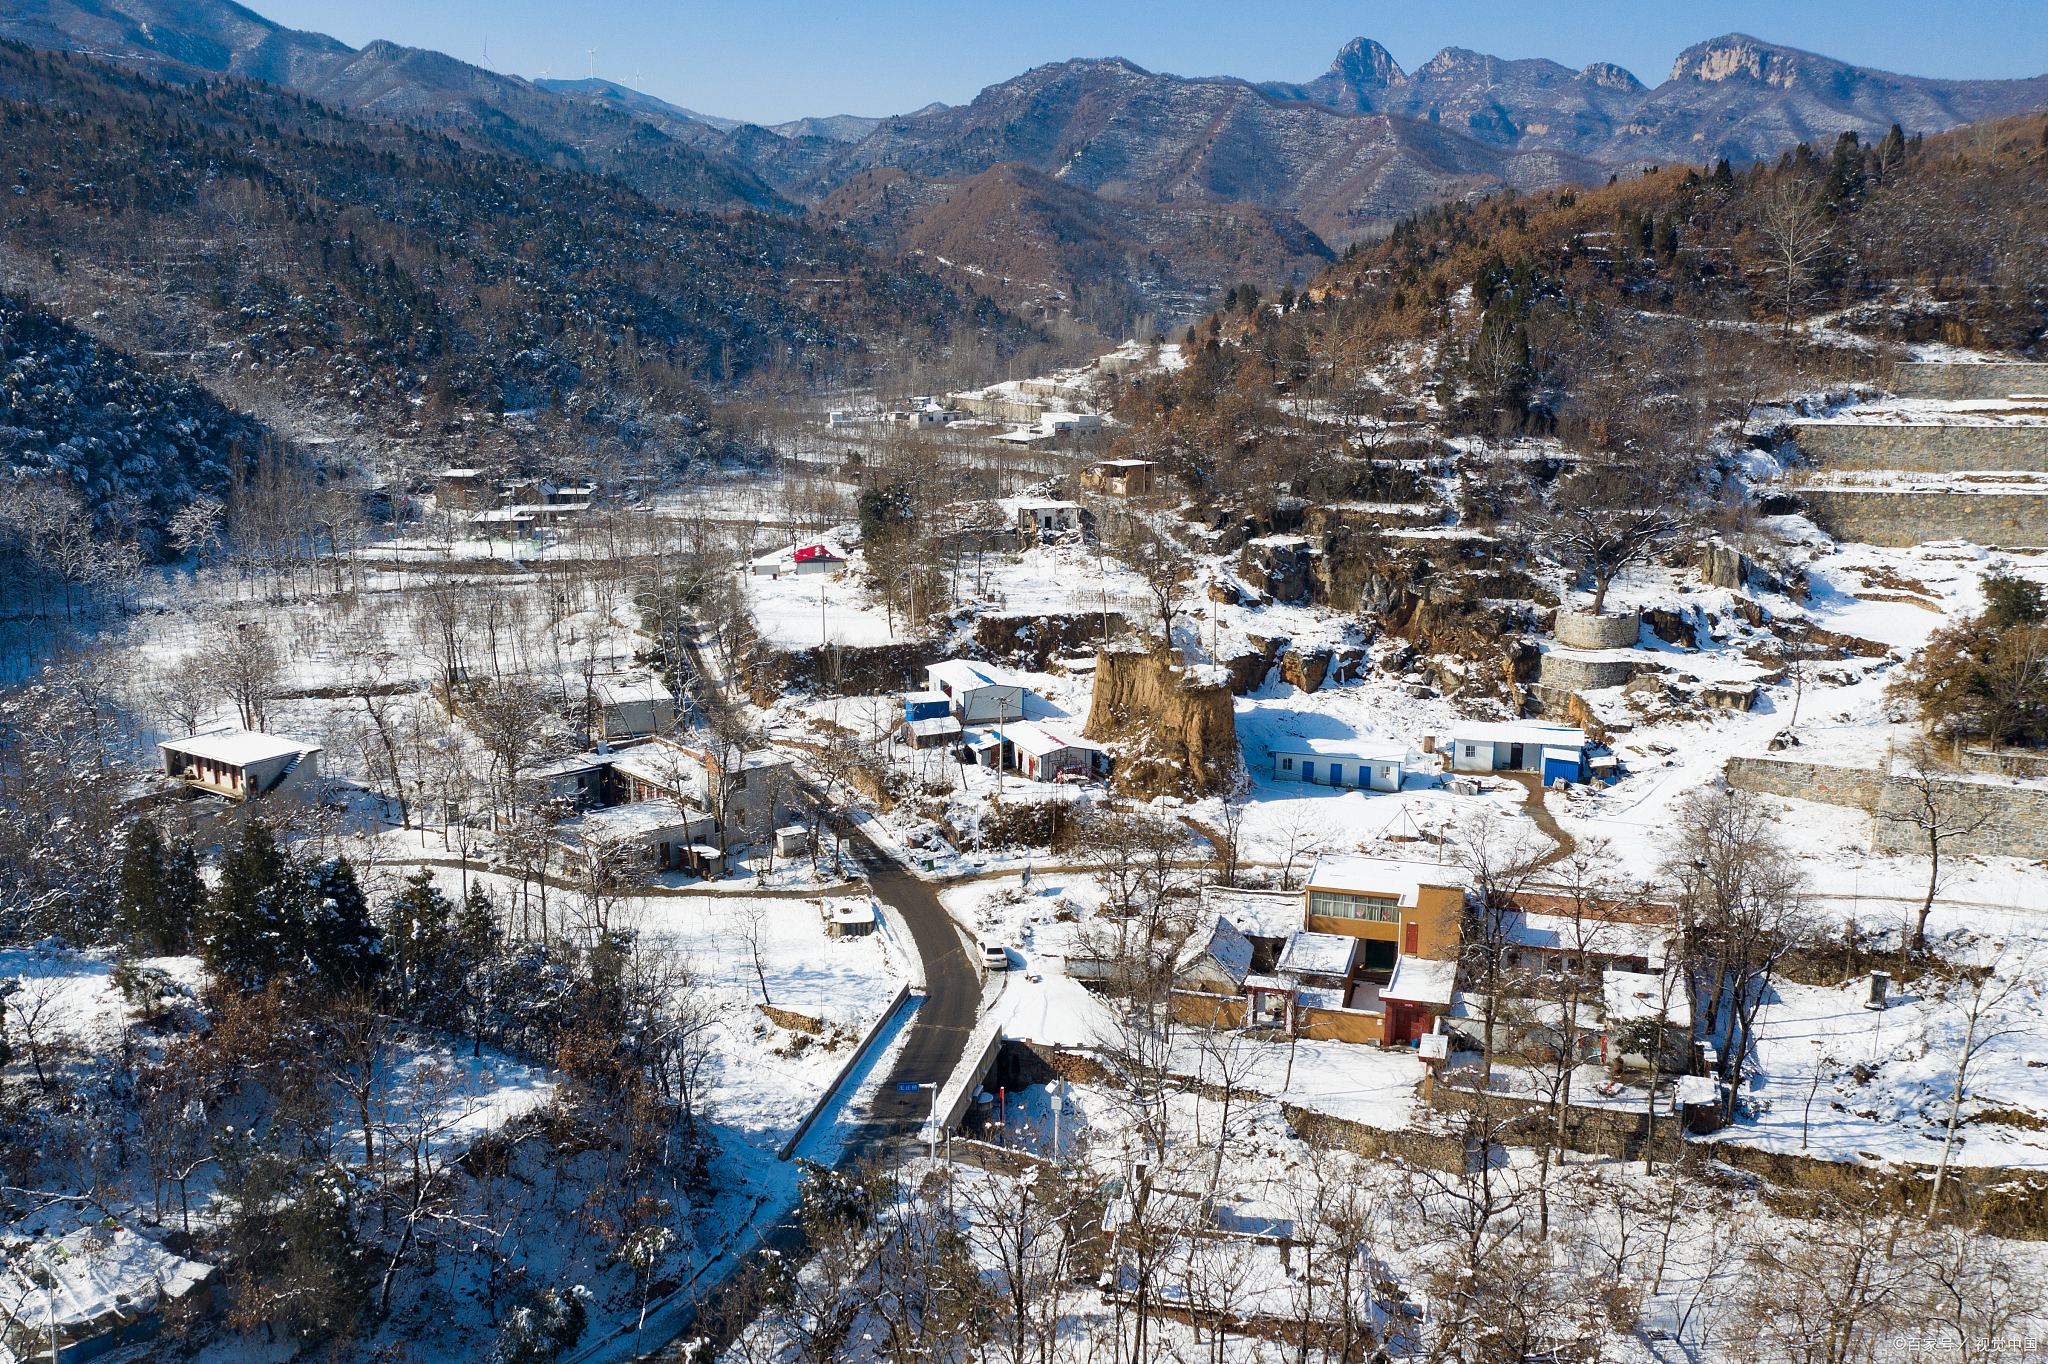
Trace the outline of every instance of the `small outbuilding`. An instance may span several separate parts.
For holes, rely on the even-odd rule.
[[[1108,773],[1110,762],[1107,750],[1092,741],[1073,737],[1038,724],[1007,724],[993,731],[1002,743],[1004,767],[1012,767],[1021,775],[1038,781],[1089,780]]]
[[[639,738],[673,729],[675,722],[675,698],[663,682],[652,676],[622,674],[596,680],[592,686],[597,709],[597,730],[605,741],[615,743],[622,739]]]
[[[1450,737],[1453,771],[1511,771],[1537,774],[1545,785],[1560,779],[1574,782],[1584,780],[1587,740],[1582,729],[1523,722],[1486,723],[1470,722],[1455,726]]]
[[[1035,531],[1041,534],[1056,534],[1079,529],[1080,504],[1070,501],[1046,499],[1023,499],[1016,504],[1017,527],[1022,531]]]
[[[1391,792],[1400,791],[1407,757],[1407,747],[1364,742],[1313,738],[1293,738],[1274,743],[1274,780]]]
[[[927,693],[939,693],[947,699],[950,712],[964,724],[999,723],[1025,718],[1025,697],[1031,694],[1020,684],[1005,681],[983,667],[961,660],[949,660],[927,667]]]

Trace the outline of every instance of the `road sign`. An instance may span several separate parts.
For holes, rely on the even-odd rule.
[[[894,1086],[895,1092],[902,1093],[917,1093],[923,1086],[916,1082],[896,1082]]]

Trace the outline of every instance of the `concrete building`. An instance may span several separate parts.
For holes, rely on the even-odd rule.
[[[650,675],[622,675],[594,679],[593,690],[597,708],[597,732],[606,743],[615,743],[625,739],[641,738],[673,729],[676,716],[674,695],[660,679]]]
[[[950,713],[964,724],[999,724],[1026,718],[1025,698],[1032,694],[1020,684],[1003,681],[981,666],[962,660],[950,660],[927,667],[927,692],[941,694],[948,699]]]
[[[1079,529],[1081,505],[1072,501],[1041,499],[1024,499],[1017,504],[1017,524],[1020,531],[1035,531],[1041,534],[1056,534]]]
[[[1080,486],[1086,490],[1112,496],[1125,497],[1150,495],[1155,489],[1158,467],[1153,461],[1128,459],[1102,461],[1090,466],[1079,474]]]
[[[320,788],[319,767],[320,748],[289,739],[241,729],[230,729],[159,744],[166,776],[183,782],[187,789],[215,794],[240,802],[276,795],[316,799]]]
[[[1379,858],[1328,857],[1317,860],[1303,891],[1303,926],[1309,934],[1358,939],[1357,953],[1341,985],[1299,992],[1301,1036],[1384,1045],[1409,1045],[1437,1027],[1450,1002],[1448,981],[1454,978],[1465,904],[1463,881],[1449,869]],[[1280,968],[1284,974],[1291,962],[1284,957]]]
[[[1489,723],[1469,722],[1454,726],[1450,738],[1453,771],[1465,772],[1506,771],[1537,773],[1545,786],[1558,779],[1575,782],[1585,780],[1587,739],[1581,729],[1522,722]]]
[[[723,870],[725,851],[720,845],[717,821],[707,812],[691,809],[667,800],[648,800],[592,809],[557,827],[556,839],[572,857],[593,857],[622,846],[631,848],[656,872],[681,872],[711,878]]]
[[[1408,755],[1406,746],[1354,741],[1294,738],[1274,743],[1274,780],[1391,792],[1400,791]]]

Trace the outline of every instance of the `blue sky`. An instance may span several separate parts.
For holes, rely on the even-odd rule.
[[[1595,60],[1616,61],[1653,87],[1665,78],[1677,53],[1692,43],[1733,30],[1881,69],[1948,78],[2024,77],[2048,73],[2048,26],[2040,0],[1952,0],[1938,7],[1887,0],[1680,4],[1485,0],[1444,4],[1225,3],[1213,0],[1044,0],[1034,4],[909,0],[885,5],[804,0],[712,4],[623,0],[351,0],[244,0],[278,23],[332,34],[355,47],[380,37],[481,62],[522,75],[582,76],[594,65],[598,73],[669,101],[704,112],[768,123],[806,115],[899,113],[936,101],[962,104],[982,88],[1037,64],[1080,56],[1124,56],[1149,70],[1303,81],[1323,71],[1340,45],[1356,36],[1376,37],[1408,71],[1449,45],[1507,57],[1548,57],[1575,68]]]

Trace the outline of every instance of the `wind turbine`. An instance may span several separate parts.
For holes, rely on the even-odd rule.
[[[634,89],[636,93],[640,90],[641,78],[641,74],[637,62],[633,78]]]
[[[482,64],[484,69],[489,70],[490,64],[488,54],[488,34],[486,33],[483,40],[483,53]]]
[[[592,79],[595,77],[594,64],[594,58],[598,49],[593,48],[585,50],[590,60],[589,72]]]

